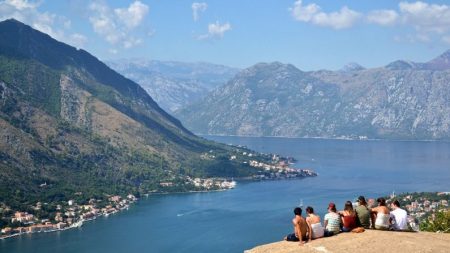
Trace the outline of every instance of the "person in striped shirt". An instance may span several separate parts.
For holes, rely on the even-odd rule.
[[[328,209],[328,213],[324,216],[324,222],[325,230],[324,235],[325,237],[335,235],[333,234],[338,234],[340,231],[341,216],[337,213],[336,207],[334,203],[329,203]]]

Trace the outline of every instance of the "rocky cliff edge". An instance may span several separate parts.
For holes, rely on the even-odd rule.
[[[282,241],[259,246],[244,252],[246,253],[289,253],[293,252],[300,253],[324,253],[347,252],[358,252],[362,253],[377,252],[392,252],[399,253],[406,252],[410,253],[415,252],[446,253],[450,252],[450,234],[423,232],[416,233],[404,232],[398,232],[367,230],[362,233],[342,233],[332,237],[317,239],[300,247],[298,242],[290,242]]]

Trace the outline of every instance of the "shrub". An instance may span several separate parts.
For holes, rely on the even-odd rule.
[[[439,232],[450,233],[450,210],[441,210],[437,212],[436,212],[434,216],[434,219],[431,215],[428,220],[425,221],[420,224],[420,230],[422,231],[435,232]]]

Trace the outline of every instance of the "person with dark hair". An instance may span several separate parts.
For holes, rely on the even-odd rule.
[[[357,217],[355,212],[354,211],[353,206],[351,201],[346,201],[345,205],[344,210],[340,212],[341,217],[342,221],[342,231],[345,232],[349,232],[353,229],[356,228],[356,221]]]
[[[308,206],[306,210],[307,215],[306,220],[310,233],[308,233],[309,240],[316,239],[324,236],[324,229],[320,221],[320,216],[314,214],[314,211],[312,207]]]
[[[287,235],[284,239],[284,240],[289,241],[300,241],[301,246],[305,241],[309,240],[308,239],[307,234],[309,230],[307,224],[305,220],[301,215],[302,214],[302,210],[300,207],[296,207],[294,210],[295,217],[292,221],[294,228],[294,233]]]
[[[340,216],[336,211],[336,207],[334,203],[329,203],[328,209],[328,213],[324,216],[324,225],[325,229],[324,234],[325,237],[331,236],[340,232],[340,225],[341,221]]]
[[[370,211],[368,207],[364,196],[359,196],[358,199],[358,205],[355,209],[355,211],[357,215],[357,226],[366,228],[370,228]]]
[[[390,213],[389,209],[386,206],[386,200],[383,198],[378,198],[377,201],[378,202],[378,206],[374,208],[371,209],[372,223],[372,228],[383,230],[385,230],[389,229],[389,225]]]
[[[396,200],[391,203],[391,208],[392,210],[390,214],[391,222],[392,223],[391,228],[394,230],[400,231],[402,230],[406,230],[408,229],[407,216],[407,212],[403,209],[400,208],[400,204],[398,200]]]

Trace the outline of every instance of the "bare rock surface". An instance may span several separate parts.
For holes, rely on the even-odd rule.
[[[367,230],[362,233],[344,233],[331,237],[318,239],[300,246],[298,242],[290,242],[282,241],[255,247],[255,248],[245,251],[245,253],[289,253],[293,252],[300,253],[325,253],[348,252],[358,252],[362,253],[381,252],[393,252],[397,253],[406,252],[412,253],[415,252],[446,253],[450,252],[450,234],[421,232],[420,233],[398,232],[377,231],[373,230]]]

